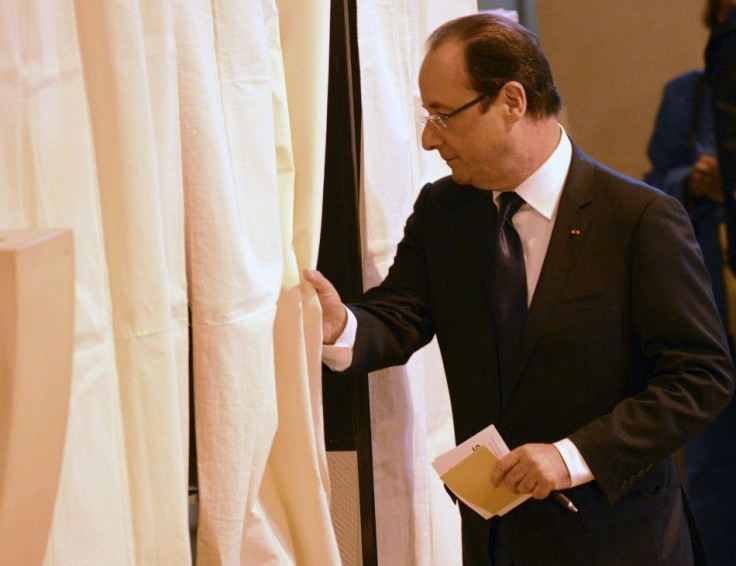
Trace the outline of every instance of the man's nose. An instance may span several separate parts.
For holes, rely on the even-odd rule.
[[[428,151],[438,148],[444,140],[441,133],[436,126],[429,122],[424,125],[421,138],[423,148]]]

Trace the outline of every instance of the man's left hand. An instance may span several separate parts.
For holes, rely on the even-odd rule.
[[[514,493],[531,494],[536,499],[545,499],[553,491],[569,488],[572,484],[568,469],[562,457],[556,447],[551,444],[525,444],[513,450],[499,461],[491,475],[491,482],[496,488],[504,481]]]

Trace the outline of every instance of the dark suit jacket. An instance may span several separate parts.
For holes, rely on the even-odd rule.
[[[733,370],[722,326],[709,290],[709,280],[685,210],[676,199],[605,168],[574,148],[572,163],[561,198],[556,223],[530,309],[513,386],[504,400],[499,398],[497,352],[488,295],[489,239],[496,211],[491,192],[456,184],[448,177],[423,187],[407,224],[392,267],[382,285],[368,291],[360,303],[349,305],[359,321],[351,371],[363,372],[403,363],[436,334],[442,355],[453,410],[456,439],[460,442],[494,422],[511,448],[530,442],[550,443],[569,436],[581,452],[597,480],[565,492],[581,510],[571,514],[553,500],[530,500],[503,517],[501,529],[516,564],[614,564],[691,564],[689,529],[683,513],[681,486],[672,453],[707,426],[727,403],[733,391]],[[488,564],[488,523],[462,505],[465,564]]]

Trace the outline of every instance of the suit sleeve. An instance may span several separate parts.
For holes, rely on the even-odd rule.
[[[423,188],[405,225],[404,236],[398,245],[394,262],[385,280],[378,286],[367,291],[361,302],[349,304],[348,308],[354,313],[358,323],[352,365],[347,371],[351,373],[373,371],[387,367],[405,364],[413,353],[431,340],[434,334],[429,305],[425,252],[423,235],[425,214],[429,204],[431,183]]]
[[[672,198],[658,194],[644,208],[637,224],[630,251],[630,315],[636,343],[640,349],[642,383],[637,383],[632,392],[623,392],[622,399],[609,414],[597,419],[574,432],[569,437],[579,449],[609,501],[613,502],[639,478],[706,428],[727,404],[733,392],[733,369],[723,328],[713,301],[708,277],[686,213],[681,205]]]

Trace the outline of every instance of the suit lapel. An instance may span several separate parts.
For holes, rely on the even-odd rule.
[[[592,202],[594,168],[592,162],[573,144],[573,155],[568,175],[562,193],[555,223],[528,315],[513,381],[502,401],[505,405],[511,395],[539,337],[539,330],[553,308],[586,239],[590,218],[588,205]]]

